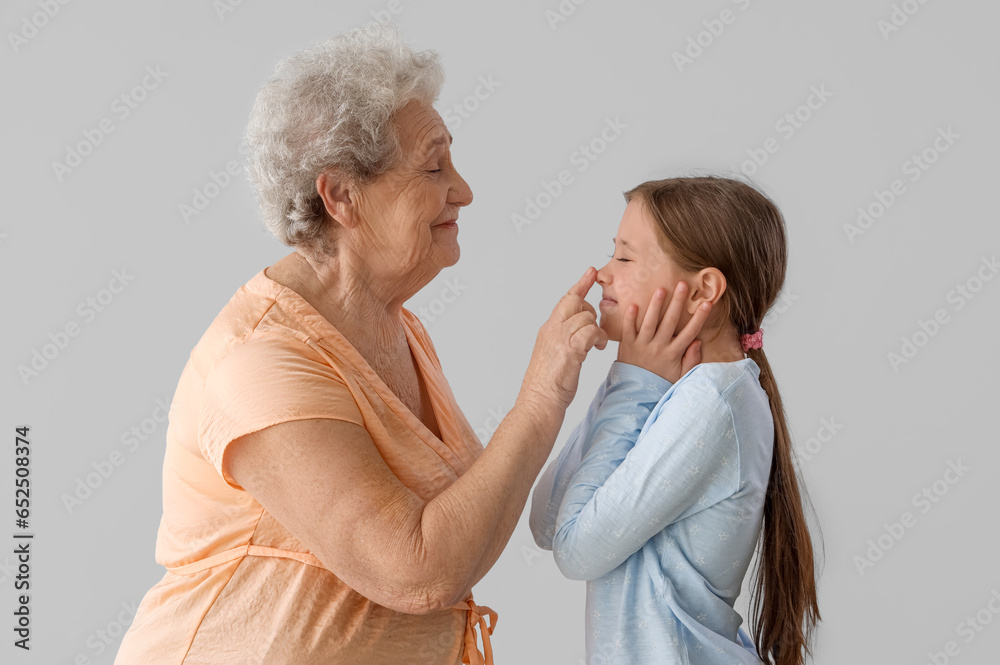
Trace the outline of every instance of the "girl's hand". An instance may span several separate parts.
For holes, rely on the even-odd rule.
[[[682,281],[677,283],[672,296],[665,309],[666,289],[661,287],[655,291],[639,328],[635,328],[638,305],[630,305],[624,314],[622,328],[622,338],[618,350],[618,361],[638,366],[652,372],[673,383],[678,380],[701,361],[701,342],[695,339],[700,332],[711,311],[711,303],[702,303],[681,331],[675,333],[689,285]]]

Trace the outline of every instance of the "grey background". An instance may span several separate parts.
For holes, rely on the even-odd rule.
[[[4,297],[2,396],[5,445],[0,467],[4,546],[0,547],[0,659],[12,663],[111,663],[131,608],[164,572],[153,560],[165,425],[154,421],[157,399],[169,401],[190,350],[236,288],[289,251],[264,233],[245,177],[206,192],[213,176],[236,158],[253,94],[283,56],[397,9],[395,19],[412,45],[439,51],[448,77],[438,107],[476,106],[461,123],[450,121],[455,163],[474,189],[475,202],[460,215],[461,259],[408,303],[425,317],[453,390],[470,422],[486,437],[515,398],[538,329],[559,297],[589,265],[603,265],[624,206],[620,192],[648,178],[702,172],[732,173],[771,137],[779,148],[752,175],[787,216],[791,258],[783,302],[766,322],[765,348],[775,369],[825,544],[816,662],[922,663],[954,641],[950,662],[987,663],[1000,644],[999,627],[959,630],[968,617],[992,620],[991,593],[1000,597],[996,527],[996,329],[1000,279],[976,283],[977,271],[1000,247],[995,206],[998,145],[998,5],[985,2],[895,2],[915,11],[898,30],[882,34],[895,9],[891,1],[585,2],[554,24],[558,1],[486,3],[412,0],[343,3],[242,1],[163,2],[12,0],[0,8],[3,160],[0,266]],[[536,549],[524,518],[494,570],[475,588],[476,599],[501,613],[493,640],[498,663],[583,663],[583,584],[562,579],[548,554]],[[32,427],[32,651],[13,648],[13,429]],[[614,358],[613,346],[589,357],[554,456]],[[574,181],[520,234],[510,219],[566,168]],[[844,229],[896,179],[906,188],[883,215],[851,243]],[[60,180],[52,167],[107,117],[115,125],[79,166]],[[617,117],[627,128],[581,173],[573,154]],[[903,165],[949,127],[958,137],[915,182]],[[680,72],[673,58],[728,8],[733,20]],[[24,380],[19,370],[72,322],[80,329],[37,375]],[[147,66],[167,74],[125,118],[114,100],[141,84]],[[122,268],[133,280],[92,316],[86,306]],[[116,451],[120,462],[78,506],[65,503]],[[887,356],[915,337],[922,345],[909,361],[894,368]],[[192,205],[196,190],[216,196],[186,222],[179,206]],[[790,137],[777,123],[795,110],[808,117]],[[818,109],[802,110],[813,86],[833,93]],[[871,566],[857,566],[881,537],[891,547]],[[122,433],[145,422],[147,439],[125,446]],[[25,44],[11,42],[27,21],[43,25]],[[939,309],[948,318],[930,337],[918,334]],[[484,99],[472,101],[481,77],[500,84]],[[452,303],[437,302],[450,278],[462,291]],[[953,485],[944,480],[950,461],[969,467]],[[952,289],[969,281],[980,289],[967,300]],[[911,527],[891,529],[909,513]],[[927,487],[936,502],[918,499]]]

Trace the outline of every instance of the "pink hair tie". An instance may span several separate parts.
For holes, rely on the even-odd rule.
[[[759,328],[754,334],[745,334],[741,336],[741,341],[742,347],[745,352],[750,349],[762,349],[762,337],[763,331]]]

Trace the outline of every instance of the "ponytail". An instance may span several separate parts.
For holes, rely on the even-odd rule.
[[[647,181],[625,193],[626,202],[639,197],[656,224],[660,246],[682,273],[694,273],[710,266],[720,270],[726,278],[726,289],[713,316],[721,322],[728,322],[737,334],[754,334],[784,285],[788,251],[784,219],[774,202],[746,182],[710,176]],[[764,501],[762,535],[751,587],[751,630],[760,658],[769,665],[801,665],[810,651],[811,633],[820,619],[817,599],[814,553],[792,456],[791,443],[782,402],[770,366],[762,349],[751,349],[747,352],[760,368],[760,382],[768,397],[774,425],[772,464]]]
[[[801,665],[808,653],[812,630],[820,619],[816,591],[813,549],[792,458],[791,442],[782,403],[772,371],[763,350],[751,349],[747,353],[760,369],[760,382],[768,397],[774,423],[774,439],[771,469],[764,505],[762,538],[751,594],[751,610],[753,617],[753,637],[759,657],[770,665]]]

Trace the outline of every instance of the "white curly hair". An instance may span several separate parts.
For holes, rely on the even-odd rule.
[[[393,115],[414,99],[433,105],[439,94],[445,78],[436,52],[428,51],[415,52],[404,42],[395,27],[373,23],[337,36],[289,57],[276,67],[274,74],[259,90],[250,116],[245,138],[249,148],[247,167],[267,229],[287,246],[303,246],[327,255],[335,254],[335,242],[327,227],[326,211],[314,184],[319,174],[334,167],[350,181],[360,185],[368,184],[400,159],[400,149]]]

